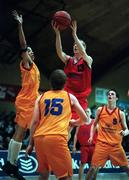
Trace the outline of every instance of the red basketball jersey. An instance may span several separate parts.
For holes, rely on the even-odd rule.
[[[80,97],[80,98],[83,97],[85,98],[88,97],[91,91],[91,70],[88,66],[86,62],[81,57],[80,60],[76,63],[74,63],[74,57],[70,57],[67,64],[66,65],[64,69],[65,74],[67,75],[67,79],[65,87],[65,90],[69,92],[70,93],[74,94],[77,98]]]
[[[80,126],[79,129],[77,136],[77,140],[78,140],[81,146],[88,145],[89,145],[88,141],[90,137],[90,133],[91,127],[94,122],[94,120],[92,120],[90,124],[86,124],[85,122],[85,124]],[[93,144],[97,143],[96,142],[97,137],[97,133],[95,133],[93,140]]]

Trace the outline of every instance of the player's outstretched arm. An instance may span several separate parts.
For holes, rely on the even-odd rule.
[[[52,20],[52,26],[55,32],[56,36],[56,51],[58,56],[61,60],[62,62],[66,63],[69,58],[70,57],[63,52],[61,38],[59,28],[56,23],[57,22],[53,22]]]
[[[73,20],[70,27],[71,27],[72,31],[73,38],[78,47],[79,51],[79,52],[82,56],[83,58],[87,63],[90,68],[91,68],[93,60],[89,55],[87,55],[86,51],[86,47],[83,46],[85,45],[83,45],[81,40],[78,38],[77,33],[77,21],[75,20]]]
[[[15,9],[12,13],[12,15],[13,15],[15,20],[17,21],[18,25],[19,40],[21,49],[21,57],[23,58],[23,62],[26,67],[29,68],[28,66],[28,62],[32,63],[32,60],[28,54],[27,47],[27,45],[23,29],[23,25],[21,24],[23,24],[23,20],[22,15],[18,15],[17,11]]]
[[[12,13],[14,17],[14,18],[18,23],[19,37],[20,47],[23,49],[25,49],[27,46],[25,37],[22,25],[23,24],[23,20],[22,15],[18,15],[17,11],[15,9]]]

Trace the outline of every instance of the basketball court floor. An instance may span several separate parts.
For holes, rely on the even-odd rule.
[[[129,177],[125,174],[127,173],[114,173],[116,174],[112,173],[114,174],[106,173],[99,173],[97,177],[97,180],[129,180]],[[26,180],[38,180],[38,176],[32,176],[34,177],[30,176],[26,176],[26,178],[25,176]],[[5,177],[0,177],[0,180],[14,180],[14,178],[7,177],[3,176]],[[49,179],[50,180],[56,180],[55,176],[51,175]],[[74,175],[72,179],[74,180],[78,180],[78,176],[76,175]],[[85,180],[85,174],[82,179],[83,180]]]

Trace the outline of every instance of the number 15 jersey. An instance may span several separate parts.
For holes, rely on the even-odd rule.
[[[34,137],[38,136],[47,135],[62,135],[67,138],[68,136],[68,131],[69,121],[71,118],[71,101],[69,95],[66,91],[62,90],[52,91],[52,90],[44,93],[41,97],[39,103],[40,121],[38,126],[34,134]]]

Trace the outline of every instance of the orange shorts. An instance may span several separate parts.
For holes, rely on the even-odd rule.
[[[128,166],[128,161],[126,157],[126,155],[123,148],[121,144],[115,145],[114,146],[100,141],[97,141],[95,148],[95,149],[92,159],[91,165],[97,167],[103,167],[105,164],[107,160],[111,160],[112,164],[115,166]]]
[[[33,107],[29,107],[29,108],[24,106],[24,103],[21,107],[17,106],[16,107],[16,115],[15,122],[21,127],[25,129],[30,128],[31,123],[34,109],[34,105]]]
[[[68,176],[72,176],[73,172],[72,171],[72,161],[70,152],[68,148],[67,139],[64,137],[60,135],[48,135],[46,136],[40,136],[34,137],[34,143],[35,147],[36,155],[38,162],[38,172],[40,173],[47,172],[52,170],[56,177],[60,178]]]

